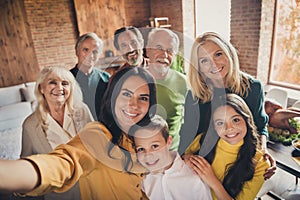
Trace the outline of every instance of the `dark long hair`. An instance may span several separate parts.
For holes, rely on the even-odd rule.
[[[228,105],[233,108],[236,112],[242,116],[246,123],[247,127],[247,132],[244,138],[244,144],[240,148],[238,153],[237,158],[233,163],[227,165],[226,167],[224,179],[222,184],[231,197],[236,198],[242,189],[245,182],[250,180],[253,178],[255,170],[255,164],[253,159],[255,155],[258,144],[257,131],[256,127],[254,123],[253,117],[251,112],[247,105],[241,97],[235,94],[227,94],[224,96],[219,98],[215,98],[212,102],[211,107],[212,114],[219,107]],[[216,149],[217,143],[213,149],[205,158],[206,158],[211,164],[215,156]],[[209,130],[201,137],[203,138],[212,131],[215,131],[214,128]],[[214,127],[213,120],[213,116],[211,114],[210,127]],[[201,144],[204,140],[199,140]]]
[[[149,100],[149,107],[147,113],[142,120],[146,120],[149,119],[156,114],[156,90],[155,81],[152,75],[147,71],[141,67],[127,67],[121,69],[110,78],[108,85],[103,97],[102,105],[100,106],[99,121],[105,125],[112,134],[112,139],[111,144],[108,150],[108,155],[110,155],[110,152],[115,145],[119,145],[119,141],[122,135],[122,131],[118,124],[117,119],[115,119],[115,106],[117,97],[120,93],[122,87],[124,83],[128,78],[133,76],[137,76],[145,80],[148,85],[150,93]],[[126,156],[125,167],[124,169],[127,171],[131,162],[131,157],[129,152],[120,146]]]

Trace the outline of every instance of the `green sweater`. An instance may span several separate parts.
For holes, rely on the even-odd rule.
[[[157,93],[158,113],[160,115],[167,121],[169,128],[169,133],[172,137],[173,142],[172,143],[171,150],[177,150],[179,145],[180,138],[179,133],[183,120],[183,109],[185,101],[185,97],[187,92],[187,85],[185,75],[171,69],[165,79],[161,80],[156,80]]]

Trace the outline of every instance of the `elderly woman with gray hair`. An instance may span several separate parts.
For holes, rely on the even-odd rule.
[[[22,148],[21,157],[23,157],[35,154],[43,154],[48,153],[61,144],[67,143],[72,138],[89,122],[94,121],[90,111],[86,104],[82,103],[82,93],[73,75],[66,68],[58,67],[45,67],[40,73],[37,79],[35,89],[35,93],[37,100],[37,106],[36,111],[29,116],[23,123]],[[75,185],[71,190],[61,194],[51,193],[44,196],[44,199],[77,199],[80,197],[78,185]]]

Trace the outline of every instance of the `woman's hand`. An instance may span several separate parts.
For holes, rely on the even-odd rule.
[[[194,156],[190,156],[189,160],[190,160],[191,165],[190,165],[195,172],[199,175],[201,179],[211,187],[217,182],[220,182],[216,176],[211,166],[206,160],[206,159],[202,157],[197,155],[192,155]]]
[[[264,179],[266,180],[270,178],[275,174],[276,170],[276,162],[274,158],[273,158],[271,154],[268,153],[267,146],[267,139],[265,135],[261,135],[262,151],[264,155],[264,159],[269,161],[269,162],[271,165],[266,171],[264,175]]]
[[[184,160],[185,163],[191,167],[193,166],[191,166],[190,157],[193,155],[191,154],[185,154],[180,157]]]
[[[270,178],[275,174],[277,167],[276,168],[276,163],[275,159],[270,155],[272,154],[267,153],[269,152],[265,150],[264,153],[264,158],[269,161],[271,165],[266,171],[264,175],[264,179],[266,180]]]
[[[190,157],[190,161],[192,169],[197,173],[200,177],[214,192],[217,198],[218,199],[227,200],[231,200],[233,199],[227,192],[223,186],[221,182],[216,176],[211,166],[203,157],[196,155]]]

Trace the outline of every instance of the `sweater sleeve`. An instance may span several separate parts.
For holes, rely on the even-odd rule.
[[[27,157],[26,159],[34,163],[39,171],[41,183],[39,186],[25,195],[36,196],[45,194],[51,191],[60,192],[64,192],[68,190],[78,181],[81,176],[89,175],[96,167],[97,162],[101,160],[96,157],[94,149],[101,149],[102,154],[106,154],[106,151],[107,141],[110,141],[111,134],[109,133],[107,129],[98,122],[92,122],[87,124],[83,130],[66,144],[59,145],[58,147],[48,154],[40,154]],[[91,145],[97,145],[94,147]]]
[[[37,188],[30,192],[25,195],[36,196],[40,195],[45,194],[52,191],[59,192],[64,192],[68,190],[79,180],[80,176],[88,173],[94,169],[96,161],[90,153],[86,151],[84,146],[81,142],[79,137],[77,136],[68,143],[58,146],[55,150],[48,154],[40,154],[31,156],[26,158],[27,159],[34,163],[39,171],[41,183]]]
[[[199,107],[197,102],[193,99],[191,91],[188,91],[187,95],[186,96],[184,108],[184,116],[183,123],[180,130],[180,142],[178,150],[179,154],[183,154],[189,145],[191,144],[198,132],[198,128],[200,117]]]
[[[251,80],[251,87],[248,96],[246,97],[246,101],[252,113],[254,120],[255,124],[257,127],[258,133],[261,135],[265,135],[268,137],[267,125],[268,121],[268,117],[266,113],[265,114],[264,103],[264,93],[263,88],[259,80]]]
[[[38,171],[40,175],[41,184],[32,191],[26,194],[30,196],[38,196],[52,191],[59,192],[64,192],[70,189],[79,179],[81,177],[89,175],[93,170],[97,169],[97,166],[100,162],[109,168],[120,171],[124,171],[124,166],[125,156],[119,146],[114,146],[111,151],[111,155],[108,155],[108,147],[111,143],[111,133],[100,122],[91,122],[85,126],[85,128],[68,143],[60,145],[49,154],[44,154],[34,155],[26,158],[37,166]],[[143,167],[138,163],[134,152],[132,158],[133,161],[131,169],[133,173],[140,173],[145,171]]]

